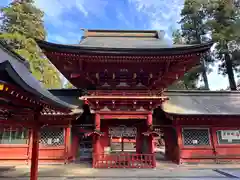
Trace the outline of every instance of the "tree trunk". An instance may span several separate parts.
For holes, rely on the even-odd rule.
[[[206,55],[206,53],[201,59],[201,67],[202,65],[201,69],[201,73],[204,83],[204,89],[206,90],[210,90],[209,87],[208,79],[206,69],[207,68],[206,65],[205,59]],[[196,30],[195,35],[196,35],[197,43],[202,44],[201,35],[202,33]],[[194,27],[197,27],[197,24],[195,20],[194,21]]]
[[[230,88],[232,90],[237,90],[236,82],[235,81],[233,69],[233,65],[229,54],[227,53],[225,53],[225,57],[226,69],[228,77]]]
[[[208,80],[206,69],[205,59],[203,57],[201,61],[202,61],[202,75],[204,83],[204,89],[206,90],[210,90]]]

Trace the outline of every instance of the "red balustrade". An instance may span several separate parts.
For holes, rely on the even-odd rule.
[[[155,154],[142,154],[122,153],[116,154],[118,153],[114,154],[95,154],[93,158],[93,168],[155,168],[156,166],[156,161]]]

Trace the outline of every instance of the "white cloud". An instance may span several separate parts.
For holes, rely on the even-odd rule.
[[[105,11],[104,10],[107,4],[107,1],[105,0],[68,0],[66,3],[66,0],[35,0],[35,3],[37,7],[38,7],[45,12],[45,15],[55,19],[60,17],[62,15],[67,12],[71,12],[72,9],[76,9],[75,8],[85,16],[88,16],[89,14],[90,13],[94,15],[101,16],[105,15]]]
[[[180,13],[183,6],[183,4],[184,0],[129,0],[130,3],[134,3],[138,11],[145,14],[149,17],[150,25],[150,29],[163,30],[167,31],[173,25],[178,25],[176,24],[180,17]]]
[[[119,21],[123,22],[126,26],[131,27],[132,25],[126,15],[125,15],[120,11],[118,11],[117,14],[117,16],[116,16]]]
[[[59,3],[62,1],[54,0],[35,0],[35,2],[36,6],[42,10],[43,12],[44,10],[45,15],[46,15],[50,17],[57,17],[61,15],[65,8],[62,3]],[[68,4],[67,2],[66,5]]]
[[[85,17],[86,16],[89,14],[90,14],[103,18],[107,17],[106,16],[106,14],[105,9],[108,3],[108,1],[106,0],[75,0],[76,5],[79,10],[84,13]]]

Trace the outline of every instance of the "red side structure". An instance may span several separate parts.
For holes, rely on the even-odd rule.
[[[162,106],[163,109],[167,115],[166,118],[172,121],[178,137],[177,142],[178,146],[170,154],[174,156],[175,160],[179,163],[224,163],[239,162],[240,155],[239,151],[240,141],[239,120],[240,116],[239,112],[240,106],[239,107],[240,93],[238,92],[224,92],[194,91],[171,91],[166,93],[170,99],[167,103]]]
[[[25,148],[30,146],[20,146],[18,150],[24,153],[22,158],[18,159],[18,157],[12,157],[13,160],[30,159],[31,161],[31,171],[30,180],[37,180],[38,165],[39,151],[39,134],[40,128],[46,124],[41,119],[42,115],[47,114],[67,114],[76,107],[62,101],[54,96],[46,90],[42,88],[40,84],[33,77],[29,72],[26,61],[10,50],[4,43],[0,41],[0,117],[1,127],[9,125],[16,127],[9,129],[11,130],[6,132],[6,136],[1,135],[1,141],[10,140],[20,144],[24,141],[30,144],[27,137],[29,131],[31,136],[31,150]],[[25,131],[21,131],[21,134],[17,134],[16,126],[20,126],[22,130],[26,129]],[[15,138],[10,138],[12,133],[14,133]],[[5,151],[7,150],[1,147],[1,151]],[[31,156],[25,153],[31,152]],[[0,154],[5,156],[9,153],[4,154]],[[20,136],[24,138],[16,138]],[[21,142],[17,141],[21,139]],[[31,131],[26,130],[30,129]],[[4,131],[1,133],[5,133]]]

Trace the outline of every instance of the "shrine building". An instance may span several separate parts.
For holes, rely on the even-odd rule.
[[[239,161],[240,155],[239,149],[240,145],[240,93],[229,91],[167,91],[166,88],[182,77],[186,72],[200,64],[200,58],[210,50],[212,43],[208,43],[196,45],[173,45],[165,40],[163,31],[85,30],[80,44],[73,45],[56,44],[44,41],[36,40],[39,46],[50,61],[77,89],[61,89],[45,90],[39,86],[29,72],[25,61],[14,53],[2,43],[0,57],[1,76],[0,88],[2,92],[0,102],[4,101],[6,105],[2,106],[0,120],[3,125],[0,132],[0,161],[19,162],[19,161],[28,163],[32,158],[33,135],[39,134],[39,144],[34,146],[37,159],[41,162],[69,163],[76,162],[90,162],[94,168],[154,168],[160,162],[156,155],[160,154],[162,158],[178,164],[185,163],[208,163],[235,162]],[[34,114],[28,115],[27,111],[31,111],[29,101],[26,107],[21,104],[25,97],[35,97],[35,103],[42,103],[37,122],[33,120]],[[13,115],[15,99],[19,99],[19,105],[26,112],[24,117],[19,114]],[[1,87],[13,88],[17,92],[24,93],[24,97],[8,94],[5,88]],[[6,110],[5,106],[11,110]]]

